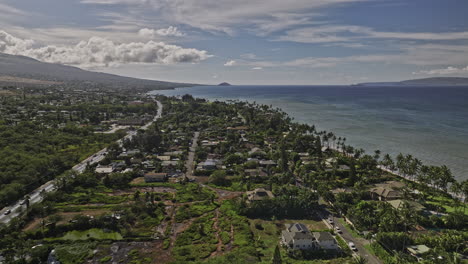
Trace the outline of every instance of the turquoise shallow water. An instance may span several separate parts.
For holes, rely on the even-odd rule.
[[[395,156],[397,153],[411,154],[429,164],[440,165],[445,164],[451,169],[457,179],[468,179],[468,87],[379,87],[345,86],[199,86],[197,87],[158,91],[152,92],[170,96],[190,94],[196,97],[205,98],[211,100],[229,100],[238,99],[270,105],[281,108],[297,121],[316,125],[319,130],[333,131],[336,135],[347,138],[347,143],[359,148],[363,148],[368,152],[372,152],[377,149]]]

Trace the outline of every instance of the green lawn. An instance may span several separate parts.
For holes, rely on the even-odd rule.
[[[439,196],[429,196],[426,202],[430,204],[437,205],[442,207],[445,208],[445,209],[447,213],[451,212],[455,212],[457,209],[455,205],[455,201],[452,199],[447,197]],[[464,212],[467,216],[468,214],[468,210],[465,210]]]
[[[117,232],[105,232],[101,229],[100,229],[95,228],[84,231],[71,231],[65,234],[60,240],[85,240],[93,238],[93,239],[102,240],[121,240],[123,239],[121,234]]]

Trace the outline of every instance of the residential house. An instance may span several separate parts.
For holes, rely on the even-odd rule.
[[[377,188],[372,188],[370,189],[370,193],[372,198],[377,200],[384,201],[395,200],[401,198],[401,194],[399,191],[384,187],[375,187]]]
[[[402,196],[401,192],[399,190],[404,187],[405,187],[405,184],[397,181],[388,181],[383,183],[377,184],[375,184],[373,188],[370,189],[371,197],[374,199],[382,201],[396,200],[401,198]]]
[[[165,182],[167,179],[167,173],[161,173],[149,172],[144,175],[144,178],[146,183],[157,182]]]
[[[161,161],[169,161],[171,160],[171,156],[161,155],[157,155],[159,156],[155,157]]]
[[[317,243],[320,248],[328,250],[336,250],[338,249],[338,245],[337,242],[333,236],[328,232],[313,232],[313,237],[315,238],[315,242]]]
[[[108,174],[114,172],[115,169],[114,166],[110,165],[100,165],[100,164],[96,167],[95,172],[97,173],[104,174]]]
[[[422,205],[414,201],[406,201],[407,202],[410,209],[414,211],[420,211],[424,210],[425,207]],[[402,208],[405,201],[398,199],[399,200],[396,200],[386,201],[396,209],[398,209]]]
[[[275,166],[278,164],[275,161],[271,160],[260,160],[259,163],[260,166],[263,167],[271,166]]]
[[[418,261],[422,261],[423,260],[423,256],[430,252],[430,248],[425,245],[414,245],[406,248],[407,250],[410,254],[411,255],[418,259]]]
[[[263,178],[264,177],[268,177],[268,173],[263,170],[264,169],[258,168],[256,169],[245,169],[244,172],[246,176],[253,177],[259,177]]]
[[[307,250],[311,250],[316,248],[315,238],[304,224],[298,223],[292,224],[285,224],[286,229],[282,231],[281,238],[281,243],[291,249]]]
[[[246,192],[248,201],[251,202],[274,198],[274,196],[272,192],[263,188],[258,188],[254,190]]]
[[[218,165],[220,162],[219,160],[213,159],[207,159],[206,161],[202,162],[200,162],[197,166],[197,170],[216,170]]]

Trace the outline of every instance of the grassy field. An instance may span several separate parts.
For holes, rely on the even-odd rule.
[[[456,202],[452,199],[447,197],[439,196],[429,196],[426,202],[430,204],[436,205],[445,208],[445,209],[447,213],[454,212],[461,209],[462,213],[464,210],[465,215],[468,215],[468,210],[461,208],[460,209],[456,207]]]
[[[71,241],[80,240],[94,239],[101,240],[121,240],[123,239],[121,234],[116,232],[105,232],[105,231],[101,229],[94,228],[89,230],[81,231],[77,231],[77,230],[66,233],[62,238],[58,238],[61,240],[73,240]]]

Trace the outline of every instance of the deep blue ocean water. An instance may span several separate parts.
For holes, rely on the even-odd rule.
[[[411,154],[429,164],[440,165],[445,164],[451,169],[457,179],[468,179],[468,87],[380,87],[358,86],[200,86],[196,87],[152,92],[170,96],[189,94],[201,98],[212,100],[229,100],[236,99],[270,105],[280,108],[291,116],[297,121],[315,125],[320,130],[332,131],[338,136],[347,138],[346,143],[365,150],[371,153],[377,149],[394,156],[399,153]]]

